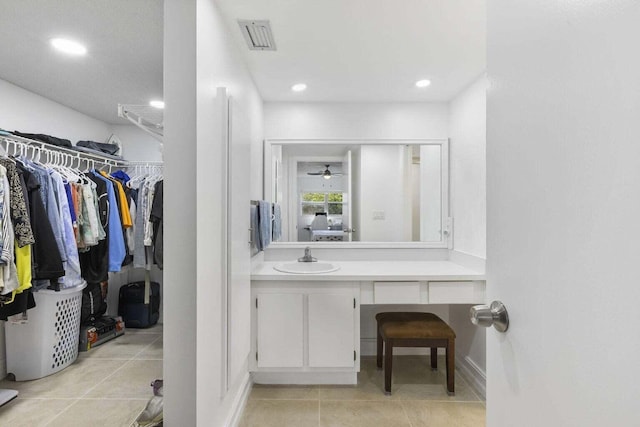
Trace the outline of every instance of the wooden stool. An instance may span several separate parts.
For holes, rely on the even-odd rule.
[[[385,394],[391,394],[392,362],[394,347],[431,347],[431,366],[433,370],[437,370],[437,347],[446,347],[446,364],[447,390],[449,395],[454,395],[455,349],[455,333],[442,319],[431,313],[401,312],[384,312],[376,315],[377,325],[377,368],[382,368],[383,345],[384,341],[384,356]]]

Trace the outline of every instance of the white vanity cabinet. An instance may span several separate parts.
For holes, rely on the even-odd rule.
[[[260,293],[256,297],[257,353],[260,357],[256,357],[258,367],[302,367],[304,353],[303,349],[304,297],[302,293],[292,293]]]
[[[252,281],[252,294],[254,314],[252,318],[252,349],[256,359],[251,361],[254,381],[260,383],[301,383],[318,384],[324,381],[349,384],[354,383],[359,366],[360,323],[359,296],[359,282],[271,281]]]

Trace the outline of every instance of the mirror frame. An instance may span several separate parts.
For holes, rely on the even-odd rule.
[[[304,138],[270,138],[264,140],[263,161],[263,199],[272,202],[274,191],[273,184],[273,145],[315,145],[319,144],[330,145],[441,145],[441,168],[442,183],[441,192],[441,220],[443,228],[443,241],[439,242],[316,242],[272,242],[270,247],[283,249],[312,247],[313,248],[328,248],[353,249],[360,248],[383,249],[397,248],[440,249],[452,249],[453,242],[452,233],[453,220],[449,215],[450,207],[449,182],[450,178],[449,171],[449,138],[418,138],[412,139],[390,138],[362,138],[344,139],[322,138],[318,139]]]

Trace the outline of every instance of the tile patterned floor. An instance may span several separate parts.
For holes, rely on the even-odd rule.
[[[274,386],[254,385],[240,423],[241,427],[479,427],[485,426],[485,403],[464,380],[460,375],[456,375],[456,396],[447,396],[445,384],[444,359],[439,361],[441,367],[436,373],[430,370],[428,357],[396,356],[394,362],[393,394],[387,397],[383,392],[383,372],[377,369],[374,357],[362,357],[357,386]],[[61,372],[39,380],[23,382],[0,381],[0,388],[12,388],[20,391],[19,397],[0,409],[0,426],[23,427],[73,427],[78,426],[128,427],[144,408],[151,393],[150,381],[162,377],[162,325],[147,330],[127,330],[127,334],[81,355],[75,363]]]
[[[18,398],[0,408],[0,426],[23,427],[37,427],[41,426],[56,427],[94,426],[99,427],[128,427],[144,408],[152,394],[151,381],[162,376],[162,325],[157,325],[149,329],[127,329],[125,335],[97,347],[88,352],[82,352],[74,364],[55,374],[35,381],[17,382],[6,380],[0,381],[0,387],[19,390]]]
[[[460,375],[456,375],[456,396],[447,396],[445,383],[444,358],[439,359],[439,371],[431,372],[428,356],[395,356],[391,397],[383,394],[383,371],[376,369],[375,357],[363,357],[361,361],[361,371],[358,375],[358,384],[353,386],[278,386],[254,385],[242,418],[240,422],[240,427],[444,427],[485,427],[485,403],[465,381]]]

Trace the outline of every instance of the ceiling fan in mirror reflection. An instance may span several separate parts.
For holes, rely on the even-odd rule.
[[[329,169],[330,165],[326,163],[325,167],[327,168],[323,171],[315,172],[307,172],[308,175],[317,176],[321,176],[325,179],[331,179],[332,176],[341,176],[344,174],[340,173],[332,173]]]

